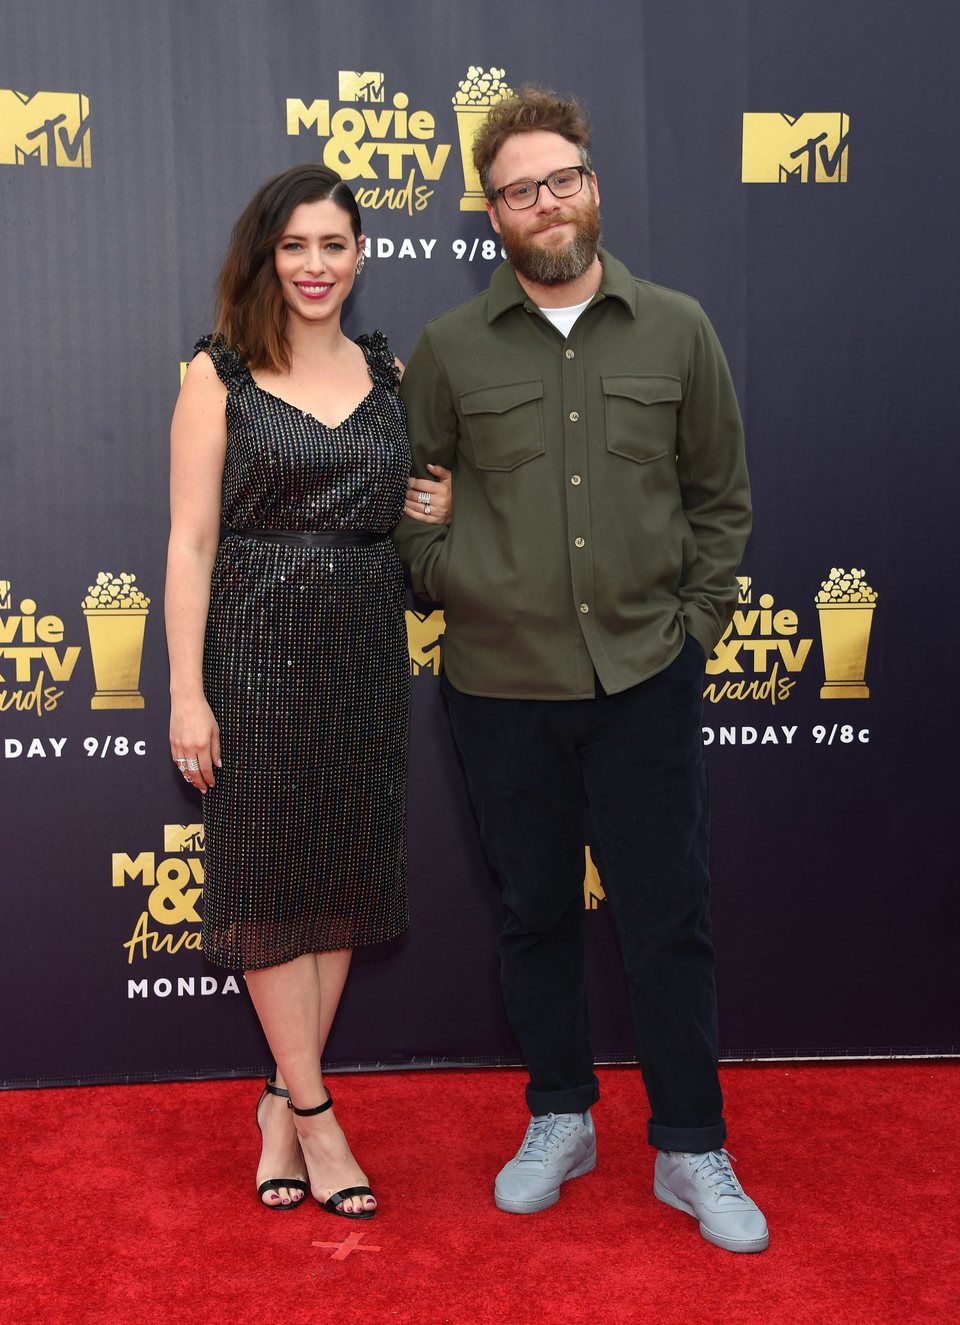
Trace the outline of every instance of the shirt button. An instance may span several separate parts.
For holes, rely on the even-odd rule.
[[[589,611],[589,606],[585,603],[581,603],[579,609],[582,614],[587,614]]]
[[[581,537],[577,537],[575,540],[575,546],[578,548],[583,548],[585,545],[585,540]]]
[[[582,481],[581,476],[576,474],[571,477],[571,484],[574,486],[579,486]]]
[[[569,415],[570,421],[575,422],[579,421],[580,416],[577,411],[571,411]]]
[[[568,360],[572,360],[575,356],[575,352],[569,348],[565,350],[565,356]]]

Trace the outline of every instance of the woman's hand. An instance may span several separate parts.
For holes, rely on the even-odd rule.
[[[427,464],[427,469],[435,477],[435,481],[412,477],[408,481],[404,510],[404,514],[422,522],[440,525],[451,523],[453,510],[452,481],[451,471],[439,465]]]
[[[201,697],[190,701],[173,701],[171,708],[170,737],[171,756],[185,779],[204,793],[215,784],[213,767],[222,768],[219,729],[216,719],[205,698]]]

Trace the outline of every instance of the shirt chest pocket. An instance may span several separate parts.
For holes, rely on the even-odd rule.
[[[680,378],[663,375],[601,376],[604,402],[607,451],[638,463],[646,463],[676,454],[677,413],[682,399]]]
[[[478,470],[510,471],[546,452],[543,418],[543,382],[538,380],[484,387],[461,394],[459,402],[465,441]]]

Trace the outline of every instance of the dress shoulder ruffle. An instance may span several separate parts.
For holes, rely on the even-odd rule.
[[[364,352],[372,375],[376,381],[395,394],[399,391],[400,373],[386,336],[379,330],[375,330],[370,333],[365,333],[356,337],[356,342]]]
[[[227,345],[223,337],[207,334],[198,339],[194,347],[194,356],[201,351],[208,353],[213,363],[219,379],[229,388],[238,389],[246,384],[250,379],[250,374],[238,352]]]

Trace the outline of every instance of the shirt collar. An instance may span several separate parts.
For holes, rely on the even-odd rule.
[[[505,261],[493,274],[488,291],[487,304],[487,321],[492,323],[510,308],[527,304],[528,296],[520,284],[510,263]],[[616,298],[624,305],[632,316],[636,317],[636,283],[626,267],[601,247],[598,251],[603,271],[597,298]]]

